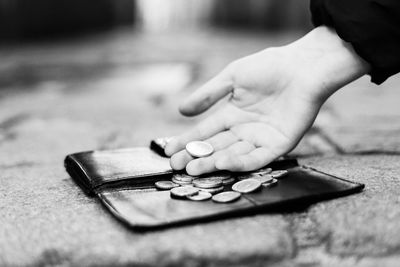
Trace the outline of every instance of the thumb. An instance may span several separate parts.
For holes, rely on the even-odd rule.
[[[197,115],[205,111],[221,99],[232,91],[232,79],[228,73],[227,69],[226,69],[198,89],[185,100],[181,105],[179,109],[182,114],[188,116],[192,116]]]

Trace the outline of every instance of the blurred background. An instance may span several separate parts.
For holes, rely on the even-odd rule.
[[[204,0],[200,1],[192,0],[55,0],[0,0],[0,38],[11,40],[20,40],[57,37],[85,32],[96,31],[115,28],[122,25],[130,26],[140,30],[149,31],[193,29],[203,27],[224,27],[244,29],[261,29],[274,31],[281,30],[306,29],[310,28],[308,6],[308,0],[284,0],[280,1],[268,0]]]
[[[181,117],[177,110],[180,101],[188,94],[218,72],[231,61],[269,47],[286,44],[301,36],[312,28],[308,0],[102,0],[0,0],[0,119],[4,121],[29,121],[33,119],[41,121],[40,125],[36,125],[39,136],[51,126],[55,132],[60,127],[65,130],[47,136],[54,141],[51,149],[60,142],[57,138],[66,133],[65,126],[71,131],[77,130],[76,124],[84,123],[92,135],[94,131],[102,137],[94,143],[85,140],[75,150],[126,146],[145,143],[155,136],[174,135],[193,124],[193,120]],[[0,141],[13,135],[0,132]],[[54,125],[54,120],[59,121],[61,126]],[[46,149],[36,148],[46,153]],[[30,125],[26,130],[33,131]]]
[[[0,0],[0,47],[2,54],[0,65],[0,86],[13,84],[30,83],[37,79],[81,78],[85,75],[94,74],[130,63],[180,62],[193,63],[192,67],[202,67],[209,59],[214,67],[208,71],[213,72],[231,60],[266,47],[271,44],[280,44],[302,34],[311,28],[307,0],[165,0]],[[44,68],[49,72],[41,73]]]

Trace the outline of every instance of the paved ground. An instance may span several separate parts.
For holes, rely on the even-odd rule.
[[[400,96],[400,76],[394,77],[380,87],[371,85],[367,78],[361,79],[336,95],[327,103],[317,121],[316,125],[294,152],[300,156],[301,163],[366,184],[366,190],[359,194],[314,205],[304,212],[285,214],[265,214],[147,233],[131,232],[111,217],[96,201],[85,196],[64,171],[63,159],[66,154],[82,150],[147,145],[152,137],[175,134],[194,122],[179,116],[175,108],[181,98],[231,60],[268,46],[283,44],[299,35],[295,33],[286,35],[234,34],[218,32],[168,36],[143,36],[124,31],[99,36],[49,44],[45,43],[15,48],[3,47],[0,51],[0,197],[0,265],[56,265],[61,266],[78,265],[207,266],[356,266],[398,266],[400,261],[400,138],[400,109],[398,103]]]

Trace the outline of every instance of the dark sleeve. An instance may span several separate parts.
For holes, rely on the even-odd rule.
[[[400,72],[400,0],[311,0],[311,5],[312,19],[315,26],[326,25],[335,28],[340,38],[351,43],[358,55],[371,64],[371,71],[370,73],[372,82],[379,84],[383,82],[389,77]]]

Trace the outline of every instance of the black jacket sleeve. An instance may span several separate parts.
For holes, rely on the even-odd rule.
[[[340,38],[351,43],[358,55],[371,64],[371,71],[370,73],[372,82],[379,84],[386,80],[390,76],[400,72],[400,0],[311,0],[311,5],[312,19],[315,26],[326,25],[335,28]]]

